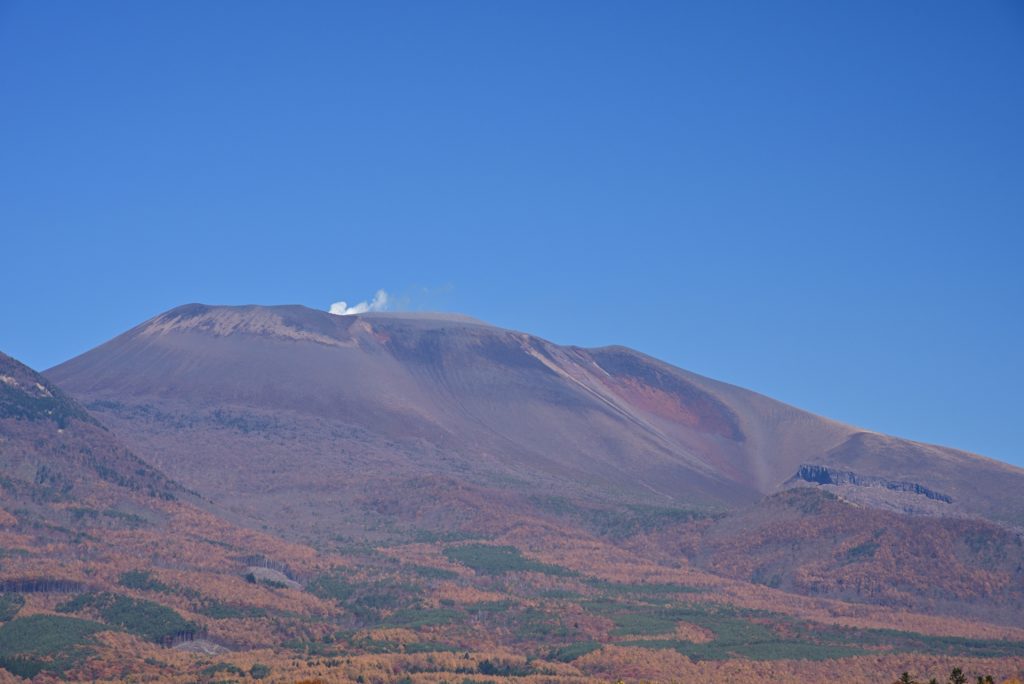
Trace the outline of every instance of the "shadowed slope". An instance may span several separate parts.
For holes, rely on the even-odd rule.
[[[163,499],[171,499],[182,490],[125,448],[79,404],[39,374],[0,352],[0,448],[3,456],[0,465],[6,499],[46,500],[79,498],[104,488],[109,484]]]

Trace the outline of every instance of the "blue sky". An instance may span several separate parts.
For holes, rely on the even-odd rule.
[[[335,300],[366,300],[383,287],[405,308],[456,310],[566,344],[626,344],[684,367],[871,429],[972,450],[1023,465],[1024,307],[1024,9],[1016,2],[301,2],[0,2],[0,349],[40,369],[56,364],[180,303],[299,303],[325,309]]]

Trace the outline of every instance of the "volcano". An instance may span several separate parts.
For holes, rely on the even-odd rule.
[[[1024,471],[983,457],[870,432],[808,413],[758,394],[689,372],[625,347],[584,348],[558,345],[525,333],[495,327],[463,316],[383,313],[339,316],[298,306],[210,306],[193,303],[162,313],[104,344],[46,372],[171,478],[277,529],[295,534],[364,523],[367,509],[393,509],[400,523],[415,526],[417,515],[457,528],[465,517],[485,519],[507,505],[509,515],[526,511],[538,496],[559,496],[596,505],[643,505],[727,511],[751,505],[764,496],[798,485],[827,488],[863,505],[947,517],[977,516],[1013,526],[1024,522]],[[444,489],[493,504],[445,512],[439,499]]]
[[[29,678],[42,672],[75,680],[106,679],[131,671],[159,681],[184,672],[203,681],[218,672],[332,681],[396,681],[399,671],[553,676],[556,681],[604,681],[613,676],[672,680],[682,671],[708,681],[820,681],[842,671],[844,681],[877,681],[878,670],[906,670],[908,653],[932,673],[963,665],[1017,674],[1024,649],[1023,471],[984,457],[862,430],[684,370],[624,347],[581,349],[454,315],[373,313],[339,316],[296,306],[192,306],[170,310],[41,375],[0,354],[0,669]]]

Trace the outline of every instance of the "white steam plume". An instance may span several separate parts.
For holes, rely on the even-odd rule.
[[[373,298],[370,302],[363,301],[349,307],[345,301],[339,301],[332,304],[329,309],[329,313],[337,315],[350,315],[376,311],[383,311],[387,309],[389,296],[386,291],[382,289],[376,292]]]

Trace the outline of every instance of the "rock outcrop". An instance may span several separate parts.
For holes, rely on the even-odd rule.
[[[850,471],[840,470],[823,465],[805,464],[800,466],[797,472],[786,484],[791,484],[802,481],[814,484],[827,485],[850,485],[864,487],[879,487],[901,492],[907,492],[923,496],[929,499],[946,503],[953,503],[953,497],[913,482],[892,480],[880,477],[863,475]]]

